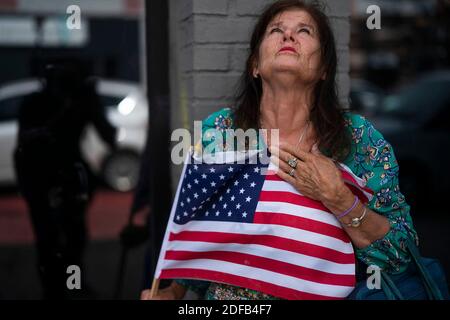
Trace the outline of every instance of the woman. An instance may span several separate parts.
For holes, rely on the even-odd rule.
[[[397,273],[405,270],[410,259],[405,248],[405,241],[409,236],[418,241],[409,213],[409,208],[398,187],[398,166],[392,148],[365,118],[343,111],[338,102],[335,84],[337,59],[334,38],[327,18],[318,6],[295,0],[287,0],[274,3],[265,10],[255,28],[251,41],[251,49],[235,109],[224,109],[213,114],[204,121],[204,129],[251,128],[279,129],[280,145],[278,151],[273,147],[270,140],[266,141],[272,155],[277,154],[280,168],[278,175],[302,194],[312,199],[319,201],[335,215],[352,241],[358,259],[368,265],[377,265],[388,272]],[[223,284],[186,280],[175,280],[170,287],[160,290],[155,299],[181,299],[188,288],[209,299],[271,299],[275,297],[255,291]],[[362,204],[346,185],[336,165],[336,161],[344,163],[374,191],[374,196],[367,206]],[[141,294],[143,299],[149,298],[149,292],[145,291]]]

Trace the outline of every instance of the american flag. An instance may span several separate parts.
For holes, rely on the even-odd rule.
[[[197,279],[229,284],[255,290],[284,299],[306,300],[343,299],[349,295],[355,284],[355,260],[353,248],[349,238],[334,215],[320,203],[304,196],[273,172],[276,168],[262,159],[262,153],[257,154],[257,161],[242,163],[224,161],[215,164],[197,163],[192,151],[182,172],[156,270],[155,277],[161,279]],[[372,191],[365,186],[364,181],[356,176],[344,165],[339,165],[345,182],[365,204],[372,198]]]

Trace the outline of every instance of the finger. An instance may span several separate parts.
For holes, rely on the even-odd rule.
[[[143,300],[148,300],[150,292],[150,290],[143,290],[141,293],[140,299]]]
[[[279,169],[287,173],[289,173],[293,168],[285,161],[274,156],[272,157],[274,165],[279,167]],[[295,175],[296,177],[300,177],[300,173],[301,171],[306,169],[306,165],[302,162],[297,162],[297,165],[295,169]]]
[[[300,160],[304,161],[311,161],[312,159],[312,155],[310,152],[306,152],[300,149],[297,150],[296,151],[294,147],[290,145],[285,143],[281,143],[279,149],[280,149],[280,153],[282,152],[286,152],[293,156],[294,156]]]
[[[278,173],[277,173],[279,177],[288,183],[294,186],[295,186],[296,182],[296,180],[295,178],[291,176],[287,173],[282,170],[278,170]]]
[[[291,159],[295,157],[297,158],[296,156],[284,149],[277,148],[273,148],[271,151],[271,155],[275,157],[277,157],[281,160],[285,162],[287,162]]]

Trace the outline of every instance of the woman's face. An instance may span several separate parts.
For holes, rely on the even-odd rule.
[[[260,46],[259,54],[253,72],[254,76],[260,75],[264,80],[268,80],[281,73],[285,72],[293,74],[303,81],[308,83],[315,82],[322,77],[319,73],[320,59],[320,42],[316,24],[310,15],[305,11],[298,9],[294,9],[280,13],[269,23]]]

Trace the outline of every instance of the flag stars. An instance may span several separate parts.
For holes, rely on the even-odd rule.
[[[237,179],[234,183],[235,187],[236,186],[240,183],[239,182]]]
[[[207,179],[207,175],[206,174],[202,174],[202,178],[205,179]]]
[[[239,191],[240,194],[243,194],[245,191],[245,189],[241,188]]]
[[[187,217],[188,215],[187,211],[184,211],[183,214],[183,216]]]
[[[179,215],[177,215],[176,218],[177,222],[178,221],[181,219]]]
[[[235,196],[232,196],[231,199],[231,201],[234,201],[235,200]]]
[[[230,173],[233,172],[234,169],[231,167],[229,167],[228,170]]]
[[[251,187],[255,187],[256,185],[255,181],[254,183],[253,181],[250,185]]]
[[[194,183],[197,184],[199,184],[199,181],[196,179],[194,179]]]
[[[209,216],[210,212],[209,214],[209,211],[206,211],[205,214],[205,216]]]
[[[189,197],[186,199],[187,203],[190,203],[191,201],[191,199]]]
[[[249,177],[250,176],[246,173],[246,175],[245,173],[243,177],[245,178],[243,179],[248,179]]]
[[[220,212],[218,211],[216,211],[215,215],[218,216],[219,216]]]
[[[224,180],[225,178],[226,177],[222,174],[219,176],[220,180]]]
[[[254,172],[257,173],[259,173],[260,170],[257,166],[255,169],[254,167]]]
[[[246,218],[247,216],[247,212],[243,212],[242,215],[243,218]]]
[[[194,170],[198,170],[198,166],[196,165],[194,165]]]
[[[227,204],[226,203],[223,205],[223,209],[226,209],[227,208]]]
[[[215,173],[215,169],[214,168],[210,168],[210,172],[213,173]]]
[[[230,210],[228,213],[228,217],[231,217],[232,213]]]
[[[250,202],[252,198],[248,196],[246,199],[246,202]]]
[[[239,203],[236,205],[236,209],[238,209],[239,210],[241,206]]]
[[[229,194],[231,190],[228,188],[226,191],[227,194]]]
[[[182,207],[184,207],[184,202],[181,202],[180,205]]]
[[[199,197],[197,193],[194,193],[194,198],[197,199]]]
[[[217,184],[213,181],[213,183],[212,181],[210,185],[212,186],[210,187],[215,187],[216,185]]]
[[[188,183],[187,186],[188,189],[191,189],[192,187],[192,185]]]
[[[202,188],[202,192],[205,193],[207,193],[207,189],[206,188]]]

